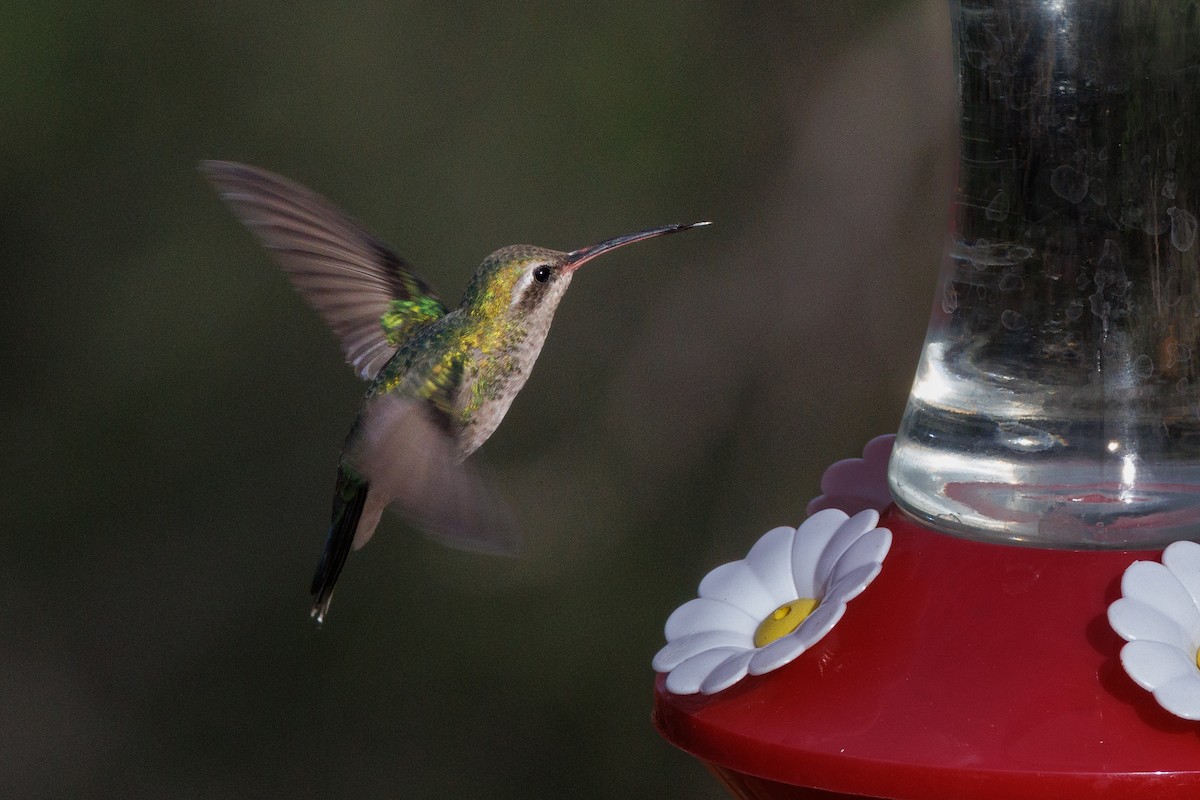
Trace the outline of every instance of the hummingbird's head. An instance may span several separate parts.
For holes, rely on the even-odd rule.
[[[485,259],[475,274],[466,291],[463,306],[472,316],[492,320],[510,319],[515,320],[552,314],[571,280],[574,270],[565,268],[567,253],[529,245],[514,245],[495,251]]]
[[[576,270],[585,263],[605,252],[638,241],[710,224],[701,222],[690,224],[673,224],[616,237],[592,246],[568,252],[564,252],[528,245],[514,245],[495,251],[484,260],[467,289],[463,304],[471,314],[493,319],[505,318],[530,322],[539,320],[547,327]]]

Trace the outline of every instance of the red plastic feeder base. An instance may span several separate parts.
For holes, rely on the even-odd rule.
[[[878,524],[893,531],[893,545],[880,574],[827,636],[784,668],[759,676],[750,676],[715,696],[679,696],[666,692],[661,674],[656,681],[654,723],[665,738],[704,761],[737,798],[967,798],[991,800],[1117,797],[1194,798],[1200,794],[1200,724],[1171,716],[1129,678],[1118,661],[1122,642],[1107,623],[1106,609],[1120,594],[1121,573],[1135,560],[1158,560],[1161,551],[1067,551],[974,542],[926,530],[892,506]]]

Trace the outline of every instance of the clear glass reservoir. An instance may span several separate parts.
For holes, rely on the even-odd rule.
[[[1197,238],[1200,203],[1200,8],[1175,0],[956,0],[951,6],[960,109],[959,163],[953,218],[926,342],[890,463],[889,483],[900,507],[935,528],[972,537],[1071,548],[1141,548],[1200,536],[1200,248]]]

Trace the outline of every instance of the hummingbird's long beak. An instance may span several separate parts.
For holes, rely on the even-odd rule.
[[[628,244],[646,239],[674,233],[697,227],[708,225],[712,222],[704,221],[690,224],[672,224],[619,236],[588,247],[573,251],[567,254],[563,267],[567,272],[571,272],[588,261],[605,252]]]

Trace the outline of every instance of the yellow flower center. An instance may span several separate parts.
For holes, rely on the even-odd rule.
[[[762,647],[794,631],[819,605],[819,601],[812,598],[800,598],[781,605],[761,622],[754,635],[754,643],[756,647]]]

